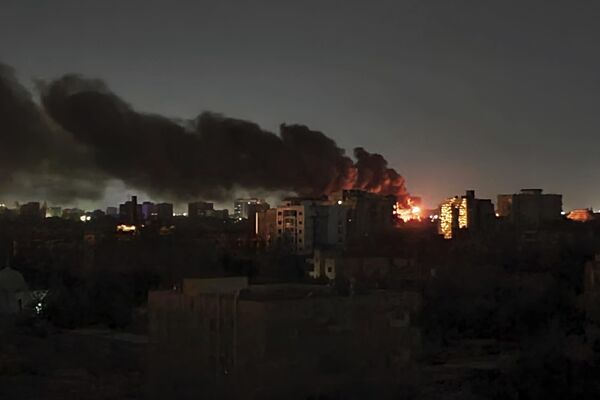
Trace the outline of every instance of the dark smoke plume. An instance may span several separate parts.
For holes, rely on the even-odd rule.
[[[56,125],[34,101],[29,93],[17,80],[13,69],[0,63],[0,193],[39,196],[55,200],[59,202],[68,201],[74,198],[85,198],[94,199],[100,197],[103,192],[102,183],[106,177],[89,160],[86,149],[74,141],[71,135]]]
[[[403,177],[389,167],[382,155],[372,154],[361,148],[355,149],[356,162],[324,134],[301,125],[281,125],[279,135],[264,130],[254,123],[207,112],[190,121],[179,122],[157,115],[140,113],[109,90],[102,81],[87,79],[77,75],[68,75],[44,85],[41,90],[42,110],[33,102],[28,94],[16,81],[11,73],[0,81],[0,115],[9,119],[9,129],[4,128],[1,155],[8,154],[0,163],[3,173],[14,176],[16,172],[51,174],[55,179],[64,178],[63,197],[86,198],[99,196],[98,191],[79,190],[77,178],[92,177],[99,191],[107,178],[120,179],[129,186],[159,197],[185,200],[195,198],[222,199],[232,195],[236,188],[288,191],[303,195],[320,195],[343,189],[358,188],[402,198],[406,196]]]

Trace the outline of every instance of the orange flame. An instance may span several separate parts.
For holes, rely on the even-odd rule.
[[[422,217],[422,209],[412,198],[408,197],[405,203],[397,202],[396,203],[393,208],[393,213],[396,217],[404,222],[415,221],[421,221]]]

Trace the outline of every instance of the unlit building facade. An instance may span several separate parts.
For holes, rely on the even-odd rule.
[[[380,389],[394,386],[420,350],[420,330],[414,326],[414,317],[420,309],[420,297],[389,291],[375,291],[368,294],[351,296],[335,296],[327,286],[307,285],[281,285],[247,286],[243,280],[232,281],[230,277],[220,289],[218,281],[208,284],[184,284],[182,292],[171,291],[153,292],[149,295],[150,322],[149,395],[156,399],[237,398],[258,399],[271,398],[304,399],[312,395],[339,393],[358,384],[369,385]]]

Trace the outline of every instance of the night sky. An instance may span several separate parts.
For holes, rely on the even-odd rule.
[[[69,71],[104,79],[112,89],[137,109],[187,119],[207,110],[254,121],[274,132],[282,122],[301,123],[324,132],[349,151],[358,145],[383,154],[394,168],[405,176],[409,192],[423,197],[427,206],[434,206],[443,198],[474,188],[483,198],[529,186],[564,194],[565,209],[592,206],[599,209],[600,91],[600,1],[447,1],[324,1],[169,1],[3,0],[0,6],[0,61],[14,67],[21,82],[33,89],[32,78],[56,78]],[[99,206],[124,200],[123,193],[113,188]]]

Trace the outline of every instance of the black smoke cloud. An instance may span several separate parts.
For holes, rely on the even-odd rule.
[[[90,162],[86,149],[74,141],[71,134],[63,130],[51,120],[33,100],[30,94],[16,79],[14,69],[0,63],[0,193],[22,196],[42,196],[62,203],[78,197],[92,199],[98,198],[103,194],[102,184],[107,177]]]
[[[237,188],[295,192],[301,195],[323,195],[340,189],[359,188],[379,193],[406,196],[403,177],[388,167],[385,158],[360,148],[355,149],[356,162],[324,134],[301,125],[281,125],[279,135],[264,130],[254,123],[207,112],[190,121],[177,121],[158,115],[137,112],[99,80],[87,79],[77,75],[66,75],[41,86],[41,108],[35,103],[25,89],[17,83],[12,72],[4,71],[0,79],[0,115],[3,119],[3,144],[0,156],[8,156],[0,161],[1,173],[13,178],[22,174],[38,178],[39,184],[54,182],[46,190],[49,197],[94,198],[99,197],[107,179],[120,179],[127,185],[161,198],[185,200],[196,198],[225,199]]]

